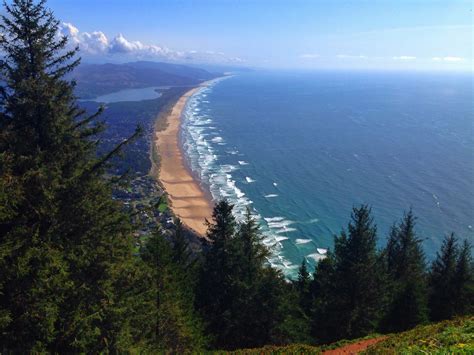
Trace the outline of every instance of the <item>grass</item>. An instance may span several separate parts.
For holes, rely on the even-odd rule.
[[[368,354],[474,354],[474,317],[471,316],[417,327],[411,330],[400,333],[391,334],[384,340],[372,346],[363,353]],[[230,352],[218,351],[213,354],[255,355],[266,354],[320,354],[327,350],[336,349],[354,343],[380,336],[379,334],[374,334],[363,338],[348,340],[342,340],[332,344],[321,346],[313,346],[302,344],[293,344],[286,346],[266,346],[261,348],[249,349],[243,349]]]
[[[223,352],[217,351],[212,354],[221,354],[244,355],[248,355],[271,354],[321,354],[322,352],[321,348],[303,344],[292,344],[287,346],[276,346],[268,345],[264,347],[260,348],[250,349],[245,349],[237,350],[229,352]]]
[[[419,326],[411,330],[404,332],[391,335],[385,340],[368,349],[365,353],[368,354],[474,354],[474,316],[461,318],[423,326]]]

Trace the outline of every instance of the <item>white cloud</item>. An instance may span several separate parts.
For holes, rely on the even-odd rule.
[[[368,59],[368,57],[364,55],[353,55],[339,54],[335,56],[340,59]]]
[[[453,56],[448,56],[444,57],[433,57],[432,60],[438,62],[461,62],[465,60],[465,58]]]
[[[302,59],[315,59],[320,57],[320,55],[319,54],[315,54],[309,53],[307,54],[303,54],[299,56]]]
[[[396,60],[409,61],[414,60],[417,58],[414,56],[409,56],[403,55],[405,56],[396,56],[392,57],[392,59]]]
[[[80,48],[82,53],[93,55],[125,55],[137,59],[154,59],[174,61],[187,61],[204,62],[227,63],[241,63],[245,61],[240,58],[227,56],[221,52],[208,51],[202,52],[193,50],[189,51],[176,51],[163,46],[145,44],[139,41],[130,41],[121,34],[110,40],[102,31],[95,31],[91,33],[85,32],[80,32],[79,29],[70,23],[62,23],[60,27],[60,34],[68,37],[71,44]]]

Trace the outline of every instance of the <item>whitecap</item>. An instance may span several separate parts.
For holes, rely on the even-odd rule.
[[[306,256],[309,258],[311,258],[317,262],[326,258],[326,255],[322,255],[318,253],[313,253],[315,254],[310,254]]]
[[[312,242],[312,240],[310,239],[296,239],[295,242],[297,244],[306,244]]]
[[[327,249],[319,248],[316,249],[318,253],[323,255],[327,254]]]
[[[264,220],[268,222],[282,221],[286,218],[282,217],[267,217],[269,218],[264,218]]]
[[[278,194],[269,194],[264,196],[266,198],[273,198],[278,197]]]
[[[275,187],[279,185],[275,182],[273,182],[273,186],[275,186]]]
[[[223,138],[215,134],[220,131],[215,125],[213,117],[203,104],[204,98],[212,91],[208,88],[202,88],[189,99],[183,112],[182,128],[183,148],[191,169],[209,189],[214,200],[218,200],[224,197],[235,206],[233,212],[237,222],[244,220],[247,209],[252,203],[246,194],[237,187],[234,171],[248,163],[241,158],[242,154],[234,147],[229,146],[217,151],[218,145],[225,144]],[[297,266],[290,263],[282,254],[284,241],[289,238],[284,234],[296,230],[290,226],[293,221],[288,221],[283,217],[270,217],[265,220],[252,208],[256,221],[262,223],[263,243],[269,247],[272,253],[267,262],[274,267],[281,270],[287,275],[292,274]],[[221,164],[220,157],[217,153],[224,150],[226,155],[236,155],[241,159],[235,164]],[[256,181],[247,176],[243,182],[250,183]],[[267,196],[276,197],[274,193]],[[276,182],[272,185],[277,186]]]
[[[223,138],[218,136],[219,137],[216,137],[210,140],[214,143],[219,143],[223,142]]]
[[[278,234],[281,233],[288,233],[297,231],[297,229],[295,228],[289,228],[285,226],[280,229],[279,229],[274,232]]]

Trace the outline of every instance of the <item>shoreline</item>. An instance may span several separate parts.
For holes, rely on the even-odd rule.
[[[181,143],[180,135],[182,114],[187,102],[191,96],[199,90],[220,77],[203,83],[198,86],[191,89],[184,93],[167,111],[163,113],[163,117],[157,118],[159,122],[155,123],[153,147],[159,158],[159,166],[155,168],[154,176],[160,181],[167,195],[171,209],[176,216],[180,218],[183,224],[204,238],[207,231],[205,220],[212,220],[213,203],[208,192],[204,190],[200,183],[192,173],[187,165]]]

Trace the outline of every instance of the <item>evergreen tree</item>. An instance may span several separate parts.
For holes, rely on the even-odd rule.
[[[175,262],[173,249],[162,236],[155,232],[140,253],[145,263],[142,284],[143,290],[138,295],[138,301],[133,324],[134,336],[138,342],[144,343],[142,349],[148,352],[166,352],[181,353],[201,350],[206,344],[206,339],[203,335],[203,326],[194,309],[194,299],[192,295],[192,284],[188,284],[183,265]]]
[[[317,343],[328,343],[338,339],[339,333],[339,320],[333,317],[337,311],[337,305],[333,298],[336,293],[335,289],[334,260],[332,253],[328,252],[326,257],[318,262],[315,269],[310,287],[313,302],[311,314],[311,335]]]
[[[454,279],[454,298],[456,299],[455,310],[456,315],[474,314],[474,266],[471,251],[472,247],[468,240],[465,240],[460,249],[456,267],[456,271]]]
[[[178,218],[175,220],[176,230],[173,236],[172,245],[173,243],[172,252],[172,256],[174,264],[181,265],[185,268],[193,264],[191,255],[192,253],[186,240],[184,233],[184,228],[180,219]]]
[[[212,222],[208,222],[208,231],[207,236],[211,243],[209,247],[205,250],[203,264],[201,268],[196,303],[205,322],[207,330],[207,334],[214,336],[213,342],[215,346],[219,347],[224,346],[230,338],[230,324],[234,321],[230,311],[234,294],[234,284],[233,273],[238,266],[235,259],[236,251],[231,241],[234,236],[236,231],[236,222],[232,212],[233,206],[224,200],[216,204],[213,211],[213,218]]]
[[[312,299],[311,298],[310,288],[311,280],[310,275],[307,269],[306,263],[306,259],[304,258],[300,267],[298,271],[298,276],[295,284],[299,295],[299,302],[301,307],[305,313],[309,315],[311,308]]]
[[[375,330],[382,315],[383,305],[383,271],[380,267],[379,256],[376,250],[376,230],[369,206],[364,205],[359,208],[353,208],[352,219],[348,227],[348,234],[343,231],[339,237],[335,237],[335,246],[333,255],[316,269],[314,290],[315,294],[315,318],[313,322],[313,330],[316,330],[315,337],[323,342],[344,338],[351,338],[363,336]]]
[[[280,344],[295,340],[297,335],[300,339],[306,335],[305,322],[301,323],[302,313],[298,306],[298,296],[285,281],[283,275],[266,264],[266,258],[269,254],[268,249],[261,243],[262,237],[257,224],[248,210],[245,220],[237,225],[232,214],[232,206],[225,201],[221,201],[215,207],[213,215],[213,223],[209,225],[208,237],[212,243],[204,254],[204,258],[198,290],[197,304],[206,323],[209,334],[214,336],[213,346],[216,348],[231,349],[262,346],[269,343]]]
[[[430,291],[430,296],[429,303],[432,320],[439,320],[451,318],[455,313],[455,308],[458,301],[455,296],[454,283],[456,272],[457,260],[459,252],[456,237],[452,234],[444,239],[443,244],[439,253],[437,253],[437,257],[432,264],[429,277]]]
[[[427,287],[425,271],[425,258],[421,246],[421,240],[417,238],[414,230],[416,218],[411,210],[404,217],[399,225],[394,225],[391,230],[388,243],[385,252],[387,256],[387,265],[391,287],[391,298],[388,312],[383,323],[383,329],[393,331],[399,331],[411,328],[418,324],[426,322],[427,318]]]
[[[0,66],[3,83],[0,92],[0,197],[2,204],[0,211],[0,342],[5,350],[20,352],[66,352],[116,350],[129,346],[125,319],[127,312],[126,294],[121,291],[133,286],[129,276],[133,273],[131,229],[127,216],[121,212],[121,206],[112,200],[110,184],[103,177],[109,159],[120,150],[127,140],[103,157],[96,156],[96,148],[100,141],[96,138],[103,128],[102,124],[96,122],[97,115],[87,116],[76,105],[73,91],[74,83],[64,80],[64,75],[72,71],[79,63],[75,50],[67,50],[67,37],[58,38],[58,22],[45,6],[45,1],[13,0],[11,5],[5,5],[6,15],[2,16],[0,48],[4,56]]]

